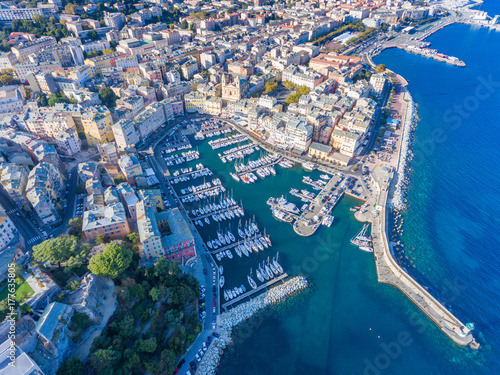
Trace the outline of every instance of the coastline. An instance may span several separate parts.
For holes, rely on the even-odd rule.
[[[214,375],[227,346],[232,343],[232,336],[233,328],[250,318],[258,312],[267,307],[278,304],[287,298],[302,291],[307,288],[309,284],[307,280],[303,275],[291,278],[279,285],[275,286],[265,293],[260,294],[256,298],[241,304],[234,308],[220,315],[218,318],[217,326],[220,337],[214,339],[210,346],[209,346],[198,367],[196,373],[200,375]]]

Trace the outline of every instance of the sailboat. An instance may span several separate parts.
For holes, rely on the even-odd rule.
[[[256,289],[257,287],[257,285],[251,276],[252,272],[252,270],[250,270],[250,275],[247,276],[247,278],[249,285],[253,288],[251,289]]]

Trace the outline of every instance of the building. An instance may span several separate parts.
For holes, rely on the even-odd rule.
[[[47,140],[55,140],[61,132],[65,132],[69,129],[76,129],[76,126],[71,115],[55,111],[51,108],[40,108],[36,110],[29,109],[26,113],[23,119],[26,128],[31,132]]]
[[[103,160],[105,160],[114,165],[118,165],[119,159],[119,155],[117,147],[115,143],[116,142],[111,142],[101,145],[99,145],[98,148],[100,154]]]
[[[45,375],[33,359],[31,358],[15,344],[11,347],[12,340],[8,339],[0,345],[0,375]],[[8,365],[13,361],[12,357],[14,357],[14,368]]]
[[[0,211],[0,251],[4,250],[14,238],[16,236],[17,230],[15,226],[11,220],[4,211]]]
[[[333,149],[338,150],[340,154],[345,155],[352,158],[359,144],[360,135],[349,131],[338,129],[337,128],[332,131],[331,140],[331,145]]]
[[[186,80],[190,80],[194,74],[198,73],[198,65],[197,63],[192,61],[188,61],[181,66],[181,71],[183,76]]]
[[[288,81],[298,86],[304,86],[312,90],[321,83],[325,80],[325,76],[317,72],[299,67],[291,65],[283,71],[282,76],[282,81]]]
[[[112,13],[104,12],[104,21],[106,25],[106,26],[111,27],[117,30],[121,30],[125,24],[126,20],[124,14],[122,13]]]
[[[113,122],[110,110],[104,106],[95,106],[84,109],[81,117],[83,129],[89,146],[95,146],[112,141],[114,137],[112,129]]]
[[[28,60],[28,56],[32,54],[36,54],[41,51],[57,45],[57,41],[54,37],[44,36],[32,41],[24,43],[12,48],[12,51],[16,57],[19,62],[24,62]],[[0,13],[0,21],[2,20],[2,16]],[[23,19],[28,19],[27,17]]]
[[[36,80],[38,88],[39,88],[41,92],[48,95],[59,91],[57,88],[55,81],[51,73],[45,72],[40,72],[34,75],[34,76]]]
[[[27,166],[13,164],[3,165],[0,164],[0,183],[18,207],[26,211],[30,210],[26,196],[26,189],[29,173]]]
[[[62,190],[64,186],[64,179],[55,165],[47,162],[41,162],[33,168],[29,174],[26,189],[26,197],[38,216],[41,222],[45,225],[52,225],[60,220],[59,210],[60,208],[59,203]]]
[[[196,256],[195,246],[196,244],[192,233],[187,222],[178,208],[173,208],[175,209],[160,212],[155,216],[156,218],[159,229],[165,233],[162,239],[163,255],[172,260],[177,260],[177,261],[190,258]]]
[[[218,97],[208,97],[205,101],[205,112],[210,114],[214,116],[218,116],[221,114],[222,110],[222,99]]]
[[[147,199],[143,199],[136,204],[137,226],[143,253],[148,258],[153,257],[157,257],[163,254],[161,236],[155,216],[156,208],[155,203]]]
[[[164,107],[162,103],[154,102],[149,105],[139,114],[134,118],[134,123],[136,128],[139,132],[142,139],[146,138],[152,133],[165,123],[166,119]]]
[[[59,132],[55,140],[58,149],[61,154],[72,157],[77,154],[81,151],[81,142],[77,132],[74,128],[70,128],[62,132]]]
[[[0,113],[10,113],[20,111],[23,109],[24,104],[24,100],[22,96],[20,91],[17,86],[11,85],[13,86],[8,86],[0,87]]]
[[[387,78],[385,74],[381,73],[377,74],[373,74],[370,78],[371,94],[376,96],[377,97],[381,97],[385,90],[387,86]]]
[[[122,203],[111,204],[113,205],[104,206],[93,210],[85,211],[83,218],[82,233],[88,241],[94,242],[98,235],[103,235],[110,239],[118,239],[123,238],[130,233],[130,228],[126,216],[125,209]]]
[[[314,157],[318,159],[326,160],[329,159],[332,149],[330,145],[327,145],[315,142],[312,142],[309,147],[308,152],[309,155]]]
[[[135,128],[135,124],[130,120],[120,120],[112,126],[112,129],[114,136],[116,144],[119,150],[124,151],[128,147],[136,146],[135,145],[140,142],[140,137],[139,132],[137,132]]]
[[[248,88],[248,84],[242,81],[239,76],[234,76],[227,74],[222,74],[222,97],[223,101],[230,102],[235,102],[242,99]]]
[[[205,109],[206,100],[205,95],[194,91],[184,96],[185,109],[187,113],[205,112]]]
[[[100,180],[101,175],[100,172],[98,164],[94,162],[84,162],[86,163],[82,163],[78,164],[77,171],[79,179],[84,185],[88,180],[93,179]]]
[[[126,154],[121,158],[119,162],[119,166],[122,172],[127,179],[131,183],[135,183],[137,177],[143,176],[143,171],[140,163],[138,159],[135,155],[131,154]]]
[[[311,143],[312,140],[313,130],[312,126],[299,119],[293,118],[286,122],[284,132],[286,143],[289,148],[300,154],[306,151]]]

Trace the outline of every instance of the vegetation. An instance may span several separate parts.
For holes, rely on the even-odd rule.
[[[6,35],[10,34],[11,31],[18,32],[23,32],[35,34],[37,37],[46,36],[52,36],[58,40],[67,36],[69,36],[72,34],[60,23],[58,23],[56,17],[51,17],[47,19],[46,17],[35,14],[33,16],[33,20],[26,20],[14,19],[12,22],[12,27],[3,29]]]
[[[361,31],[361,32],[365,31],[365,27],[362,22],[363,21],[358,21],[353,23],[351,22],[345,23],[345,24],[336,28],[331,32],[322,36],[316,38],[311,41],[313,44],[318,45],[322,44],[323,42],[328,41],[333,38],[347,31]]]
[[[93,342],[88,364],[96,374],[142,374],[146,373],[157,374],[170,374],[174,372],[178,359],[194,341],[194,335],[200,332],[201,327],[197,319],[197,294],[198,282],[193,276],[182,274],[176,263],[160,258],[153,266],[146,268],[138,267],[136,262],[116,278],[118,306],[110,320],[111,322]]]
[[[79,360],[74,358],[70,358],[61,365],[56,374],[57,375],[84,375],[84,366],[83,362]]]
[[[266,82],[264,88],[264,94],[267,94],[275,92],[278,88],[278,83],[276,82]]]
[[[11,69],[1,69],[0,73],[0,85],[9,85],[14,81],[13,74],[13,70]]]
[[[77,217],[70,219],[68,223],[69,233],[69,234],[77,236],[80,235],[82,230],[83,220],[81,217]]]
[[[33,290],[27,282],[21,277],[16,277],[15,282],[15,299],[14,297],[16,307],[25,300],[34,294]],[[9,292],[7,286],[4,286],[2,290],[0,290],[0,321],[3,321],[10,311],[8,300],[8,296]]]
[[[286,104],[297,103],[298,103],[301,96],[309,94],[310,90],[310,89],[305,86],[298,86],[288,81],[286,81],[282,84],[288,89],[295,89],[294,93],[289,95],[286,99]]]
[[[76,343],[80,340],[82,334],[90,325],[90,320],[88,314],[77,312],[79,311],[74,311],[69,328],[73,334],[72,339],[73,342]]]
[[[386,66],[384,64],[380,64],[376,66],[375,71],[378,73],[382,73],[386,70]]]
[[[116,279],[123,271],[129,267],[132,261],[132,257],[133,255],[131,250],[116,243],[111,243],[106,246],[103,252],[95,255],[91,257],[88,267],[90,271],[99,276],[109,277],[112,279]]]
[[[126,176],[124,176],[120,174],[118,175],[114,178],[115,185],[116,184],[121,184],[119,183],[125,182],[127,181],[125,177]]]
[[[112,89],[108,87],[104,87],[104,88],[99,89],[99,97],[103,104],[109,108],[114,108],[116,105],[116,100],[118,99],[116,95]]]
[[[84,264],[89,251],[89,246],[86,244],[82,244],[80,240],[76,237],[71,235],[62,235],[56,238],[48,239],[41,243],[33,247],[33,257],[36,262],[50,265],[57,264],[60,269],[63,263],[70,269]]]

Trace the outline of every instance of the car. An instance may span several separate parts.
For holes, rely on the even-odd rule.
[[[212,323],[212,329],[216,329],[216,323]]]
[[[212,336],[218,338],[221,336],[216,332],[212,332]]]
[[[198,363],[199,362],[201,361],[201,357],[197,354],[195,354],[195,357]]]
[[[201,349],[199,349],[198,354],[200,357],[203,357],[204,353],[205,352]]]
[[[191,361],[190,364],[191,369],[195,370],[196,368],[196,363],[193,361]]]
[[[185,359],[182,359],[177,366],[177,368],[183,367],[181,366],[185,363]]]
[[[210,334],[207,338],[207,343],[210,344],[211,343],[213,339],[211,335]]]
[[[216,312],[216,307],[214,306],[212,310],[215,315]]]

